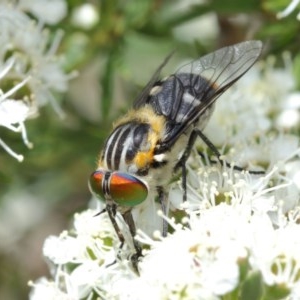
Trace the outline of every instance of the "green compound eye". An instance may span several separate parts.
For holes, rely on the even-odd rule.
[[[148,195],[148,188],[146,184],[142,181],[134,176],[124,172],[113,172],[109,177],[104,179],[106,172],[103,170],[98,170],[91,174],[89,184],[90,188],[93,193],[97,195],[100,200],[105,201],[105,196],[102,187],[107,185],[101,181],[106,180],[108,181],[108,192],[113,201],[118,205],[132,207],[137,205],[145,201]]]
[[[134,176],[127,173],[119,172],[114,172],[111,177],[110,186],[110,193],[113,199],[118,205],[123,206],[134,206],[139,204],[146,200],[148,193],[148,188],[146,184]]]

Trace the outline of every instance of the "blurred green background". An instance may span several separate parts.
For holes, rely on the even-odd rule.
[[[0,299],[27,299],[29,290],[27,282],[50,274],[42,255],[43,240],[50,235],[57,235],[69,227],[74,213],[86,209],[91,198],[87,185],[87,177],[94,170],[99,153],[113,121],[130,107],[135,97],[167,54],[176,49],[175,57],[164,72],[165,75],[176,68],[176,64],[181,59],[195,58],[222,46],[249,39],[261,39],[265,45],[265,53],[280,56],[283,51],[291,51],[296,77],[299,83],[300,58],[299,54],[300,24],[296,18],[297,10],[284,19],[278,20],[275,15],[290,3],[284,0],[264,1],[255,0],[243,1],[238,0],[202,1],[123,0],[89,1],[84,2],[77,0],[68,0],[68,16],[60,23],[50,28],[53,33],[58,29],[64,29],[65,35],[58,51],[66,57],[64,67],[67,72],[78,70],[80,76],[70,81],[68,94],[56,96],[66,115],[65,119],[59,118],[50,105],[41,109],[39,117],[25,122],[30,140],[34,142],[34,149],[28,150],[22,143],[19,135],[0,127],[0,135],[14,150],[25,155],[24,163],[18,162],[0,148]],[[77,17],[86,8],[86,19]]]

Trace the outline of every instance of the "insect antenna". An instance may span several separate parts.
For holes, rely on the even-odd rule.
[[[102,209],[101,211],[94,215],[94,217],[98,216],[107,211],[106,208]]]

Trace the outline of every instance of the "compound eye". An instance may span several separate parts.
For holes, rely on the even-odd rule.
[[[145,201],[148,195],[148,188],[145,183],[134,176],[127,173],[121,172],[114,172],[111,177],[110,186],[110,192],[111,196],[115,203],[121,206],[129,206],[129,207],[137,205]]]
[[[102,181],[104,177],[105,173],[103,170],[98,170],[94,172],[93,172],[90,177],[89,180],[89,187],[91,192],[98,197],[101,201],[105,202],[105,199],[104,194],[102,188]]]

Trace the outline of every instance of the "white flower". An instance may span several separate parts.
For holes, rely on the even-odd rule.
[[[44,243],[43,251],[43,255],[55,264],[60,265],[65,264],[69,262],[74,262],[74,263],[78,262],[79,257],[83,257],[84,247],[80,247],[80,241],[74,237],[69,236],[65,233],[62,233],[59,237],[49,236]]]
[[[98,211],[93,210],[89,210],[80,214],[76,214],[74,222],[74,229],[69,232],[65,231],[59,237],[51,236],[45,241],[43,250],[44,255],[51,264],[52,269],[55,274],[54,283],[55,289],[61,289],[68,295],[69,299],[81,299],[85,297],[92,297],[93,293],[100,295],[107,295],[111,293],[111,286],[120,280],[121,273],[127,275],[129,279],[136,277],[135,273],[128,267],[129,262],[120,263],[116,261],[116,253],[114,247],[118,248],[119,244],[112,226],[106,213],[96,217],[95,216]],[[45,289],[49,287],[49,282],[42,281],[42,283],[38,283],[32,284],[34,289],[40,289],[44,283]],[[33,296],[36,293],[32,292]]]
[[[65,0],[50,0],[52,1],[44,0],[21,0],[18,4],[18,8],[22,10],[27,11],[31,13],[37,17],[40,20],[48,24],[53,25],[58,23],[59,22],[66,16],[67,12],[67,4]]]
[[[220,205],[207,210],[203,210],[200,216],[195,215],[190,218],[189,225],[190,229],[184,229],[175,225],[175,233],[159,241],[150,241],[152,249],[140,264],[141,270],[141,277],[139,281],[144,281],[154,289],[159,290],[158,295],[177,295],[184,294],[187,299],[206,299],[203,295],[209,299],[214,296],[226,294],[238,287],[240,278],[240,264],[249,261],[249,274],[254,271],[259,271],[263,276],[265,286],[278,285],[279,289],[285,285],[292,290],[298,290],[300,265],[300,242],[294,238],[299,234],[300,226],[291,222],[277,229],[273,227],[270,218],[265,214],[255,213],[251,215],[240,206],[238,211],[235,207],[227,205]],[[142,235],[138,239],[149,243],[149,238]],[[159,272],[156,271],[159,265]]]
[[[48,281],[46,278],[40,278],[36,283],[29,282],[29,285],[33,287],[33,288],[30,293],[29,298],[31,300],[39,300],[43,299],[46,300],[71,300],[68,294],[63,292],[62,292],[57,285],[53,282]]]
[[[67,75],[62,68],[62,61],[55,54],[62,38],[62,32],[58,31],[54,37],[52,42],[49,47],[50,33],[43,26],[44,22],[53,24],[59,21],[66,13],[66,2],[62,0],[49,1],[41,0],[27,1],[29,0],[22,0],[17,3],[11,3],[11,1],[2,1],[0,4],[0,41],[1,45],[0,54],[0,75],[1,83],[5,82],[5,86],[12,87],[7,91],[1,91],[0,85],[0,126],[4,126],[9,129],[16,132],[21,132],[23,141],[27,147],[31,148],[32,144],[28,140],[24,122],[29,117],[37,116],[38,107],[50,102],[56,111],[60,116],[64,115],[54,96],[55,93],[61,93],[67,91],[69,79],[73,77],[75,73]],[[4,141],[0,139],[0,145],[12,156],[22,162],[23,156],[14,152]],[[20,90],[25,84],[27,89],[23,89],[22,96],[17,99],[13,98],[15,92]],[[24,13],[25,11],[35,15],[41,22],[37,23]]]
[[[27,134],[24,122],[29,116],[33,114],[33,110],[26,102],[21,99],[20,100],[16,100],[8,98],[25,85],[29,81],[30,77],[28,77],[16,85],[10,90],[5,93],[0,89],[0,126],[3,126],[12,131],[17,132],[21,132],[23,141],[25,145],[29,148],[33,147],[32,146],[27,137]],[[14,59],[8,59],[4,64],[0,70],[0,80],[4,80],[3,79],[11,69],[14,63]],[[0,146],[19,161],[23,161],[23,156],[16,153],[0,138]]]
[[[234,86],[224,93],[218,101],[213,115],[205,130],[205,134],[212,139],[215,145],[232,145],[245,143],[246,139],[250,141],[265,133],[271,129],[272,123],[269,116],[275,112],[281,112],[287,105],[286,103],[296,87],[296,82],[292,75],[292,66],[289,55],[283,55],[285,67],[281,69],[274,69],[274,59],[270,58],[265,62],[260,62],[254,65]]]
[[[96,7],[93,4],[89,3],[85,3],[80,6],[76,7],[75,8],[72,15],[72,21],[75,25],[83,28],[88,30],[95,26],[99,19],[100,18]]]
[[[31,75],[30,87],[35,101],[37,101],[38,105],[42,105],[50,101],[58,111],[59,109],[51,92],[65,92],[68,86],[67,82],[74,74],[66,75],[62,68],[60,60],[55,55],[62,37],[62,32],[58,31],[55,36],[51,45],[49,47],[50,34],[39,24],[35,23],[17,7],[0,4],[0,38],[1,44],[6,45],[0,52],[0,57],[5,55],[7,51],[11,52],[15,62],[13,74],[14,78],[23,78],[27,75]],[[46,11],[45,6],[42,10]]]
[[[300,225],[290,222],[285,225],[275,230],[270,225],[268,231],[264,232],[264,227],[260,226],[257,228],[256,243],[253,247],[253,264],[261,271],[265,283],[269,286],[276,286],[279,288],[291,290],[291,293],[297,293],[299,298],[299,283],[300,261],[299,251],[300,249],[300,243],[295,237],[300,233]],[[257,240],[257,236],[261,237]]]
[[[85,262],[77,267],[68,277],[66,284],[66,288],[71,298],[76,299],[82,299],[89,296],[92,293],[93,289],[99,286],[99,291],[101,286],[101,282],[106,273],[105,267],[99,265],[97,261],[90,260]]]

